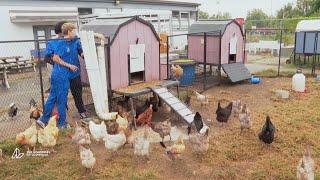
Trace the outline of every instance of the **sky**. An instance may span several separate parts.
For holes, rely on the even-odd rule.
[[[194,0],[197,2],[201,3],[200,10],[202,10],[207,12],[211,15],[213,14],[217,14],[217,12],[229,12],[232,16],[232,18],[241,17],[246,17],[248,11],[252,9],[259,8],[260,8],[269,15],[276,15],[277,10],[278,10],[286,4],[289,3],[294,3],[295,5],[296,0]]]

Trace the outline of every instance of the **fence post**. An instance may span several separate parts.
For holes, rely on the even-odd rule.
[[[36,47],[37,55],[39,60],[38,61],[39,74],[40,80],[39,78],[40,82],[41,96],[42,105],[43,109],[43,113],[45,111],[44,102],[44,96],[43,81],[42,71],[41,64],[42,64],[40,51],[39,40],[37,40],[36,43]]]
[[[169,80],[169,36],[167,36],[167,80]]]
[[[207,34],[205,31],[204,36],[204,75],[203,88],[204,92],[206,89],[206,76],[207,76],[206,72],[207,58]]]
[[[221,47],[222,42],[221,37],[222,33],[220,29],[219,36],[219,63],[218,67],[219,75],[218,73],[219,79],[219,86],[221,83],[221,49],[222,45]]]
[[[282,46],[282,41],[283,33],[283,29],[281,29],[280,38],[280,47],[279,54],[278,69],[278,78],[280,75],[280,68],[281,60]]]

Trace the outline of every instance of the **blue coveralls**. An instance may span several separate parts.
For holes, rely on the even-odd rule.
[[[43,115],[40,120],[45,124],[47,124],[50,117],[55,104],[57,104],[58,111],[59,117],[58,127],[64,127],[66,124],[66,110],[68,97],[68,93],[70,85],[70,80],[76,73],[80,73],[79,69],[77,72],[73,73],[66,67],[60,65],[56,63],[54,63],[52,72],[51,77],[51,86],[50,93],[45,105],[45,111]],[[80,44],[77,39],[69,41],[62,39],[64,40],[58,40],[51,45],[52,48],[47,48],[46,55],[51,53],[59,56],[65,62],[70,64],[74,64],[74,62],[79,61],[78,57]]]

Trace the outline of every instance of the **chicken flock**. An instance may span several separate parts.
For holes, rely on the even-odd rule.
[[[159,134],[161,140],[160,144],[163,148],[164,152],[170,159],[175,160],[180,157],[186,150],[185,139],[180,135],[176,141],[166,145],[164,139],[169,136],[171,142],[171,125],[170,118],[160,122],[152,122],[153,113],[161,109],[163,113],[174,113],[168,104],[162,103],[158,96],[154,93],[152,97],[147,99],[143,104],[132,104],[131,110],[127,99],[117,104],[116,107],[118,114],[113,121],[89,122],[88,127],[81,127],[76,122],[73,134],[68,135],[72,143],[76,144],[79,149],[81,165],[92,172],[96,163],[96,159],[90,147],[92,142],[99,144],[103,142],[105,149],[113,154],[112,157],[116,156],[119,149],[129,145],[133,148],[133,154],[138,157],[146,157],[149,161],[150,147],[149,135],[151,130]],[[59,133],[57,126],[58,115],[54,115],[50,119],[47,126],[43,129],[37,129],[35,120],[31,126],[24,131],[16,135],[16,143],[20,145],[25,146],[30,150],[35,151],[37,143],[41,144],[42,148],[50,149],[52,153],[57,152],[53,149],[57,144]],[[248,106],[239,100],[228,103],[224,108],[219,100],[216,111],[216,121],[220,124],[227,124],[231,117],[239,118],[240,130],[240,134],[245,130],[250,130],[252,126],[251,112]],[[196,154],[203,154],[207,153],[210,147],[210,128],[203,119],[200,112],[196,112],[192,123],[187,127],[187,134],[189,137],[189,143]],[[297,166],[297,179],[314,179],[314,163],[311,157],[311,151],[309,145]],[[263,127],[258,135],[258,139],[265,144],[271,144],[274,142],[276,129],[274,124],[271,121],[271,117],[267,114]],[[30,102],[30,119],[38,120],[42,112],[33,99]],[[208,97],[199,93],[194,90],[195,100],[202,106],[209,104]],[[134,122],[144,130],[143,135],[137,137],[133,136],[133,132]],[[11,118],[16,117],[18,109],[15,104],[11,104],[8,113]],[[189,106],[192,99],[189,95],[186,104]],[[3,161],[2,152],[0,148],[0,165]]]

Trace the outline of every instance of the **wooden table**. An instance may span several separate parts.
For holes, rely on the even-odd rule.
[[[21,72],[20,67],[20,66],[18,62],[19,62],[20,58],[22,58],[22,56],[12,56],[10,57],[0,57],[0,71],[2,71],[2,84],[8,89],[10,88],[9,81],[8,83],[7,68],[11,66],[12,66],[12,64],[16,65]],[[9,60],[14,60],[13,62],[9,62]]]

